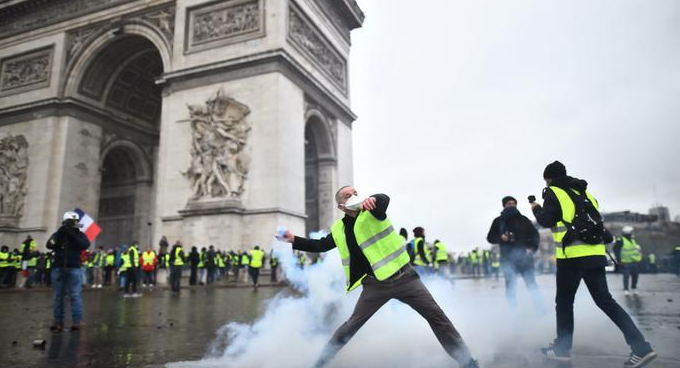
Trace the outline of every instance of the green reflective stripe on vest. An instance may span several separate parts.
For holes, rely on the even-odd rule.
[[[388,278],[404,266],[409,263],[409,257],[402,239],[394,230],[389,218],[381,221],[377,219],[368,211],[361,211],[357,217],[353,229],[356,240],[373,271],[376,279],[382,281]],[[350,286],[350,255],[345,236],[345,227],[342,220],[338,220],[331,226],[331,234],[340,254],[345,273],[348,293],[359,286],[366,275],[362,275],[354,284]]]
[[[379,272],[378,270],[392,261],[398,258],[402,253],[406,251],[405,246],[401,246],[401,247],[381,260],[372,265],[372,268],[374,272]]]
[[[394,231],[393,227],[390,225],[389,227],[379,233],[375,235],[363,242],[359,244],[359,247],[363,250],[378,242],[380,240],[384,238]]]
[[[642,259],[642,255],[640,249],[640,247],[634,239],[629,239],[623,236],[621,239],[623,245],[621,251],[621,263],[631,263],[640,262]]]
[[[553,238],[556,244],[556,259],[578,258],[580,257],[606,255],[606,247],[602,244],[589,244],[577,243],[569,244],[563,247],[561,243],[567,231],[566,225],[563,221],[559,221],[551,230],[553,234]],[[562,211],[562,219],[570,223],[574,220],[576,208],[573,202],[566,191],[558,187],[550,186],[549,188],[556,195]],[[599,204],[587,189],[585,194],[597,210],[599,208]]]

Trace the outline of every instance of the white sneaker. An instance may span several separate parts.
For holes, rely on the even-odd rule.
[[[633,295],[637,296],[638,294],[637,290],[634,289],[632,293],[633,293]]]
[[[625,290],[624,293],[625,296],[629,296],[630,294],[628,290]]]
[[[137,298],[143,295],[140,293],[135,293],[133,294],[132,295],[133,298]]]
[[[123,298],[128,298],[132,297],[132,294],[126,293],[124,293],[123,296]]]

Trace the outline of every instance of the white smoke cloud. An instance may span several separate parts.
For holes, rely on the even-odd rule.
[[[344,291],[344,276],[337,251],[329,251],[323,263],[298,269],[289,244],[275,242],[274,249],[280,257],[284,273],[298,293],[282,292],[268,302],[263,315],[251,324],[229,323],[217,330],[217,336],[205,358],[199,361],[170,363],[169,368],[199,367],[218,368],[311,367],[332,334],[351,314],[361,289],[346,295]],[[540,361],[539,348],[547,345],[554,337],[553,291],[549,285],[555,283],[551,276],[541,277],[543,297],[551,313],[542,316],[537,312],[525,287],[519,282],[518,293],[519,307],[513,311],[505,303],[503,280],[469,280],[452,282],[436,277],[424,278],[424,282],[439,304],[467,342],[475,358],[494,367],[517,367]],[[456,366],[439,344],[426,321],[408,306],[393,300],[378,311],[328,365],[329,368],[356,366],[402,368]],[[601,350],[623,355],[628,351],[618,330],[593,304],[586,290],[580,290],[575,307],[576,321],[575,351],[593,343]]]

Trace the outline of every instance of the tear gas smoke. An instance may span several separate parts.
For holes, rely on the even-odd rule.
[[[232,322],[218,329],[216,338],[203,360],[168,364],[169,368],[199,367],[242,368],[289,367],[311,367],[332,334],[351,314],[361,289],[346,295],[344,288],[344,276],[337,251],[330,251],[322,263],[298,269],[290,244],[274,241],[273,248],[280,260],[287,279],[300,294],[280,293],[268,303],[262,316],[251,325]],[[555,322],[552,300],[554,296],[554,276],[539,277],[539,282],[544,300],[550,312],[542,315],[537,312],[525,287],[519,281],[517,309],[511,309],[505,301],[503,278],[497,281],[489,279],[457,281],[455,285],[448,280],[435,276],[423,278],[425,284],[466,341],[475,357],[482,363],[500,367],[535,366],[529,362],[540,362],[538,348],[546,346],[554,337]],[[443,350],[425,320],[405,304],[392,300],[374,315],[327,366],[333,368],[356,366],[402,368],[455,366],[454,362]],[[627,348],[619,331],[594,304],[582,284],[575,302],[575,351],[593,344],[609,352],[626,355]]]

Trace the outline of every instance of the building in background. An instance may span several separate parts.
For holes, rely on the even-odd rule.
[[[29,233],[41,244],[60,222],[62,212],[78,207],[93,215],[103,229],[97,243],[108,247],[137,240],[141,244],[155,243],[164,234],[172,242],[179,238],[187,244],[213,244],[221,248],[240,249],[257,244],[268,245],[279,223],[300,234],[329,227],[334,215],[333,191],[339,184],[352,182],[351,126],[356,117],[349,108],[348,62],[351,30],[362,26],[364,15],[354,0],[236,0],[232,1],[184,0],[13,0],[0,3],[0,244],[16,244]]]

